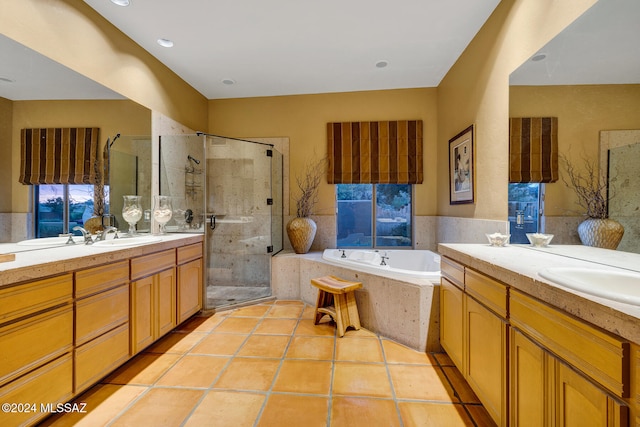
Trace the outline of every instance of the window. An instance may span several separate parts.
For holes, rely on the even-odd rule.
[[[390,247],[412,247],[412,186],[408,184],[337,184],[337,247],[363,247],[367,248]]]
[[[77,225],[83,226],[85,221],[93,215],[94,203],[94,185],[40,184],[42,185],[34,185],[35,215],[35,237],[53,237],[63,233],[69,233]],[[108,189],[105,185],[105,200],[108,200]]]
[[[542,232],[541,222],[541,218],[543,210],[543,199],[544,185],[536,183],[510,183],[508,197],[508,214],[510,225],[510,243],[529,243],[525,233],[533,233]]]

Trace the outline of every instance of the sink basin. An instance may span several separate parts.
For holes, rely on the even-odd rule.
[[[569,288],[592,295],[612,300],[640,306],[640,273],[607,270],[601,269],[577,268],[559,268],[550,268],[539,271],[539,275],[548,280]]]
[[[62,236],[60,237],[50,237],[33,239],[25,240],[17,242],[17,245],[22,246],[50,246],[65,245],[68,240],[68,236]],[[81,244],[83,240],[82,236],[74,236],[73,238],[75,242]]]
[[[162,238],[158,236],[143,236],[139,237],[121,238],[116,239],[112,239],[101,241],[96,242],[90,247],[105,247],[109,248],[126,247],[135,246],[150,243],[158,242],[162,240]]]

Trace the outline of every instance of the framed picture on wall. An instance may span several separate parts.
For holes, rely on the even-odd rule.
[[[473,150],[474,126],[473,124],[449,140],[449,162],[450,204],[461,204],[474,203],[474,189],[475,185],[474,178],[474,165]]]

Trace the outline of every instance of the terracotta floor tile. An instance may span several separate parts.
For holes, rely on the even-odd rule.
[[[212,356],[204,355],[186,355],[181,359],[159,379],[156,385],[163,386],[199,387],[206,388],[212,385],[230,359],[229,357]]]
[[[326,427],[327,423],[328,409],[328,398],[311,396],[270,394],[262,414],[257,425],[264,427],[285,426]]]
[[[46,420],[39,426],[53,426],[57,427],[70,426],[90,427],[108,424],[118,414],[123,410],[134,400],[149,388],[141,386],[102,384],[92,388],[87,392],[78,397],[75,401],[85,403],[86,413],[70,413],[63,416],[53,417]]]
[[[103,382],[113,384],[146,385],[152,385],[167,371],[174,365],[181,356],[177,354],[162,354],[142,353],[132,359],[106,378]]]
[[[335,339],[326,337],[316,337],[294,336],[290,344],[285,357],[288,358],[311,359],[318,360],[332,360],[334,353],[334,345]]]
[[[263,305],[252,305],[244,307],[234,310],[230,315],[230,317],[263,317],[266,313],[266,312],[270,310],[271,306]]]
[[[240,347],[250,335],[246,334],[216,333],[214,332],[205,337],[194,347],[190,350],[189,354],[229,355],[234,355]]]
[[[492,427],[497,426],[489,414],[486,410],[482,405],[468,405],[464,405],[471,415],[472,418],[475,422],[477,426],[484,427]]]
[[[318,325],[314,325],[314,319],[303,319],[299,321],[299,322],[294,334],[297,335],[320,336],[335,336],[336,332],[335,324],[331,322],[322,322]]]
[[[251,335],[237,353],[238,356],[247,356],[269,358],[283,358],[287,346],[291,338],[290,336],[276,335]]]
[[[235,357],[227,367],[220,378],[212,387],[218,389],[248,390],[255,391],[266,391],[270,388],[281,360],[248,358]]]
[[[391,392],[391,388],[385,365],[344,362],[335,362],[332,393],[339,395],[348,395],[365,396],[389,398],[392,396]]]
[[[255,330],[254,334],[276,334],[291,335],[297,324],[299,320],[295,319],[284,319],[270,318],[266,318],[262,320]]]
[[[424,365],[389,365],[388,368],[390,373],[396,396],[399,399],[412,399],[429,400],[445,402],[458,402],[453,390],[444,374],[439,367]]]
[[[331,362],[327,361],[318,361],[296,360],[288,359],[283,362],[278,373],[273,387],[273,391],[328,395],[330,390],[332,366]]]
[[[165,427],[180,426],[205,393],[201,390],[156,388],[150,390],[137,401],[121,416],[115,420],[111,426],[161,426]]]
[[[415,426],[426,427],[440,427],[445,426],[450,427],[473,426],[473,423],[468,416],[462,404],[422,402],[399,402],[400,413],[405,427],[411,427]]]
[[[387,363],[418,364],[423,364],[434,365],[434,360],[426,353],[420,352],[395,342],[387,339],[382,339],[382,345],[384,349],[385,357]]]
[[[251,333],[256,326],[260,320],[260,318],[247,318],[231,317],[227,317],[215,330],[216,333],[224,332],[246,334]]]
[[[177,332],[173,332],[168,334],[157,342],[145,350],[145,352],[160,353],[174,353],[183,354],[187,352],[199,342],[205,335],[205,333],[197,332],[183,333]]]
[[[271,318],[291,318],[298,319],[303,311],[303,306],[290,304],[280,305],[276,304],[271,307],[271,310],[267,313],[266,317]]]
[[[455,365],[448,355],[445,353],[433,353],[433,355],[441,366],[455,366]]]
[[[210,391],[194,411],[185,424],[185,427],[199,427],[203,426],[220,427],[230,427],[253,426],[265,399],[265,395],[259,394],[240,392],[214,391]]]
[[[376,338],[336,338],[336,361],[374,362],[380,363],[384,362],[380,341]]]
[[[332,399],[331,422],[331,427],[352,427],[356,426],[379,427],[385,427],[400,426],[398,411],[393,400],[349,397],[335,397]]]
[[[313,306],[305,306],[305,307],[301,316],[302,319],[314,319],[315,317],[315,307]]]
[[[457,368],[453,367],[443,367],[442,369],[452,385],[458,396],[463,403],[480,403],[480,402],[477,396],[470,387],[462,375]]]
[[[224,317],[216,315],[206,316],[194,316],[184,323],[180,325],[176,329],[176,331],[183,332],[190,332],[194,331],[201,332],[209,332],[215,328],[224,318]]]

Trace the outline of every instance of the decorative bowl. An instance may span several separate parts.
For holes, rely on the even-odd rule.
[[[488,240],[490,244],[490,246],[495,246],[500,247],[504,246],[508,244],[510,239],[510,234],[506,234],[496,233],[489,234],[487,233],[486,235]]]
[[[528,239],[532,246],[537,247],[544,247],[548,246],[554,236],[553,234],[531,233],[525,233]]]

